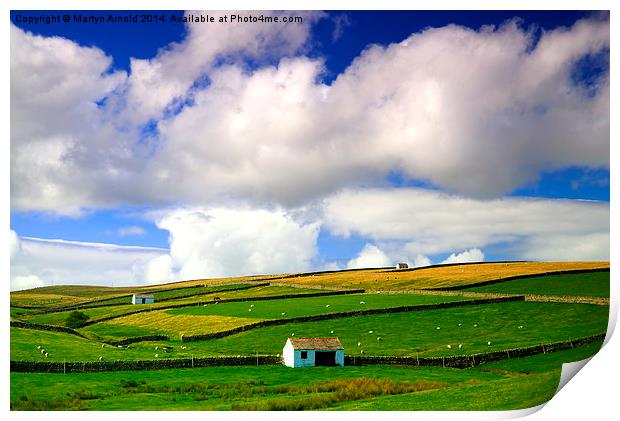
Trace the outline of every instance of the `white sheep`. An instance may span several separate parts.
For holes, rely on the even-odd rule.
[[[40,354],[42,354],[46,353],[45,352],[44,348],[43,350],[42,348],[40,352],[42,353]]]
[[[155,354],[155,358],[158,358],[159,356],[159,354]]]
[[[449,349],[451,349],[452,348],[450,344],[448,344],[447,347]]]
[[[247,311],[251,312],[253,310],[251,308]]]
[[[117,348],[123,348],[123,346],[122,345],[118,345]]]
[[[361,342],[358,342],[357,345],[359,348],[361,346]]]
[[[283,316],[287,313],[284,312],[282,312],[281,315]]]
[[[364,301],[360,301],[361,306],[362,305],[366,304],[366,302]]]
[[[157,347],[156,345],[155,350],[158,350],[158,346]]]
[[[251,304],[250,307],[254,307],[254,304]]]
[[[438,325],[438,327],[436,327],[436,330],[440,330],[441,329]]]
[[[462,323],[459,323],[458,325],[459,327],[462,326]]]
[[[37,345],[37,349],[41,349],[41,348],[40,344],[38,347]]]
[[[295,336],[295,333],[292,333],[291,336]]]
[[[370,334],[371,334],[374,332],[371,330],[367,332]]]
[[[377,341],[382,341],[384,340],[380,337],[377,337]]]
[[[479,326],[476,324],[474,324],[473,327],[476,328]]]
[[[335,332],[332,330],[329,332],[332,334]]]
[[[524,327],[521,325],[517,327],[520,329],[521,329]]]
[[[364,354],[364,350],[361,350],[360,353],[363,354]]]
[[[102,361],[103,359],[103,358],[101,355],[99,358],[99,361]]]
[[[101,348],[104,348],[105,344],[103,344],[102,343]]]
[[[48,357],[48,353],[47,352],[44,354],[46,359]]]
[[[462,349],[463,345],[461,344],[459,344],[459,349]]]
[[[328,304],[324,307],[328,308],[331,306]]]
[[[487,344],[489,347],[491,345],[491,341],[488,341]]]

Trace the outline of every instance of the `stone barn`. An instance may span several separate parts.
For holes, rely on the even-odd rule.
[[[132,304],[150,304],[155,302],[155,299],[153,294],[135,293],[137,294],[133,294],[132,299]]]
[[[291,367],[328,366],[344,366],[344,350],[338,338],[288,338],[283,349],[283,353],[284,365]]]

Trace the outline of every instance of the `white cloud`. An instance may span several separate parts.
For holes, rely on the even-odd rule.
[[[10,230],[10,244],[9,242],[10,257],[11,261],[21,250],[21,242],[17,234],[14,230]]]
[[[381,244],[382,250],[390,250],[388,255],[414,256],[418,254],[431,255],[486,247],[495,244],[501,244],[504,252],[518,258],[537,260],[609,260],[609,203],[568,200],[536,199],[513,197],[491,200],[470,199],[428,190],[411,188],[407,189],[385,189],[348,190],[327,198],[324,202],[323,226],[335,235],[347,236],[353,233]]]
[[[415,256],[414,260],[413,267],[417,267],[430,266],[432,263],[430,259],[427,256],[419,254]]]
[[[122,227],[117,230],[117,235],[122,236],[120,237],[129,236],[140,236],[145,234],[145,230],[141,227],[137,226],[130,226],[126,227]]]
[[[145,281],[141,274],[136,272],[136,268],[141,268],[154,258],[166,254],[167,250],[154,248],[142,247],[122,246],[110,244],[92,243],[57,240],[51,240],[24,237],[20,238],[21,248],[11,259],[11,290],[57,284],[77,284],[81,285],[124,286],[139,284]]]
[[[311,269],[312,261],[317,255],[316,243],[319,229],[319,225],[315,223],[301,223],[295,220],[292,215],[282,210],[217,208],[213,209],[203,209],[195,208],[167,211],[157,219],[157,227],[170,231],[170,260],[159,259],[149,264],[149,273],[173,273],[176,279],[194,279],[198,278],[298,272]]]
[[[484,261],[484,253],[480,249],[475,248],[468,250],[458,254],[453,253],[447,258],[441,262],[442,264],[463,263],[476,262],[480,262]]]
[[[110,58],[97,48],[85,48],[60,38],[36,37],[11,27],[11,158],[12,206],[16,209],[74,213],[84,207],[184,203],[219,205],[229,199],[297,206],[351,185],[380,183],[394,169],[409,178],[426,180],[450,190],[474,197],[498,196],[536,178],[540,172],[574,166],[609,167],[609,75],[604,73],[594,90],[575,85],[570,73],[579,59],[609,48],[609,19],[585,19],[568,28],[544,31],[534,47],[533,35],[512,22],[501,27],[472,30],[452,25],[412,35],[400,43],[366,48],[330,86],[322,82],[323,62],[302,55],[311,22],[319,17],[312,14],[303,26],[243,25],[239,32],[226,25],[192,25],[185,40],[167,47],[151,60],[133,60],[130,74],[109,72]],[[160,135],[146,142],[139,135],[140,123],[155,117]],[[190,98],[191,104],[158,120],[166,106]],[[243,57],[254,57],[259,67],[244,66]],[[260,60],[269,51],[274,65]],[[108,104],[97,108],[96,101],[108,97]],[[202,78],[210,81],[205,87],[193,84]]]
[[[377,246],[370,244],[365,244],[364,248],[362,249],[357,257],[348,261],[347,268],[351,269],[364,268],[374,268],[391,266],[393,263],[391,259],[381,250]]]

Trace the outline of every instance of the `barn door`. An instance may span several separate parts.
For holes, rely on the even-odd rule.
[[[315,366],[336,366],[336,351],[315,351]]]

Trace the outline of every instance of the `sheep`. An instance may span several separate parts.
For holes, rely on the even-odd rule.
[[[359,348],[361,346],[361,342],[358,342],[357,345]]]
[[[360,301],[361,306],[362,305],[365,305],[367,303],[364,301]]]
[[[452,348],[450,344],[448,344],[447,347],[449,349],[451,349]]]
[[[155,350],[158,350],[160,348],[157,346],[156,345]]]
[[[377,337],[377,341],[382,341],[384,340],[380,337]]]
[[[123,346],[122,345],[118,345],[117,348],[123,348]]]
[[[462,323],[459,323],[458,325],[459,327],[462,326]]]
[[[491,341],[488,341],[487,344],[489,347],[491,345]]]
[[[103,361],[103,357],[101,355],[99,358],[99,361]]]
[[[295,333],[292,333],[291,336],[295,336]]]
[[[371,330],[367,332],[370,334],[371,334],[374,332]]]
[[[105,344],[103,344],[102,343],[101,348],[104,348]]]
[[[247,311],[251,312],[253,310],[251,308]]]
[[[520,329],[521,329],[524,327],[521,325],[517,327]]]
[[[254,307],[254,304],[251,304],[250,307]]]
[[[159,355],[157,352],[155,355],[155,358],[158,358],[159,356]]]
[[[47,352],[44,354],[46,359],[47,357],[48,359],[48,353]]]
[[[335,332],[332,330],[329,332],[332,334]]]
[[[287,313],[284,312],[282,312],[281,315],[283,316]]]
[[[46,353],[45,352],[44,348],[43,350],[42,348],[40,352],[42,353],[40,354],[42,354]]]
[[[476,328],[479,326],[476,324],[474,324],[473,327]]]
[[[364,350],[361,350],[360,353],[363,354],[364,354]]]
[[[37,349],[41,349],[41,348],[40,344],[38,347],[37,345]]]
[[[438,327],[436,327],[436,330],[440,330],[441,329],[438,325]]]
[[[464,344],[459,344],[459,349],[462,349],[463,345]]]
[[[328,308],[331,306],[328,304],[324,307]]]

